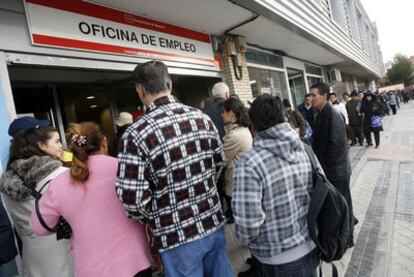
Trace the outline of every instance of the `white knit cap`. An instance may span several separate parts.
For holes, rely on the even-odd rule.
[[[133,117],[130,113],[126,112],[121,112],[118,117],[115,121],[115,124],[120,127],[121,127],[128,124],[132,124],[133,122]]]
[[[223,82],[219,82],[215,84],[212,89],[212,93],[213,97],[219,97],[224,98],[226,97],[226,93],[229,93],[229,87]]]

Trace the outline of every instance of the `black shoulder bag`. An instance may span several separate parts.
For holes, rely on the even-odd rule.
[[[50,232],[56,232],[56,234],[57,240],[66,239],[70,239],[72,235],[72,230],[68,222],[62,217],[59,218],[58,222],[53,228],[47,225],[42,216],[40,212],[39,203],[39,201],[42,195],[41,192],[50,181],[50,180],[43,185],[39,191],[38,191],[31,187],[25,184],[25,186],[29,188],[32,192],[32,195],[35,199],[35,209],[39,222],[42,226],[45,229]]]
[[[309,235],[317,246],[320,253],[321,260],[332,264],[332,276],[337,277],[338,273],[336,266],[332,262],[341,259],[349,246],[349,240],[351,233],[348,204],[345,199],[333,185],[329,182],[325,176],[318,171],[317,163],[315,155],[310,146],[304,144],[305,151],[309,158],[312,166],[314,190],[311,196],[307,221],[308,221]],[[320,276],[322,276],[322,271],[320,266]]]

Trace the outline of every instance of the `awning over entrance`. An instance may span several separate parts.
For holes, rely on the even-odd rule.
[[[96,0],[95,2],[136,13],[148,17],[160,20],[181,26],[186,26],[196,30],[214,35],[221,36],[225,33],[244,36],[249,44],[271,50],[276,50],[280,53],[284,53],[288,56],[321,65],[330,66],[334,65],[348,73],[351,72],[360,77],[378,77],[379,72],[375,62],[344,34],[346,33],[338,27],[328,28],[324,22],[321,12],[310,4],[302,8],[298,6],[298,10],[308,10],[308,14],[302,14],[302,18],[292,12],[291,17],[297,16],[297,24],[291,23],[287,15],[282,16],[282,12],[288,12],[284,10],[278,14],[271,5],[265,6],[264,1],[224,0],[195,0],[191,1],[179,0],[164,1],[160,0],[123,1],[115,0]],[[288,3],[283,8],[281,3],[280,8],[288,9]],[[321,32],[320,36],[315,36],[316,32]],[[300,26],[308,26],[306,30]],[[309,30],[316,30],[312,34]],[[326,31],[320,31],[323,27]],[[278,3],[282,1],[273,1]]]

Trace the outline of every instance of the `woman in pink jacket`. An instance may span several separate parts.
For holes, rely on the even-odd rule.
[[[142,276],[151,276],[150,263],[150,252],[144,227],[138,223],[128,220],[115,192],[116,175],[118,164],[117,159],[107,156],[107,140],[95,123],[88,122],[77,124],[70,124],[68,132],[68,141],[74,157],[70,170],[63,173],[52,181],[48,190],[39,201],[40,212],[45,222],[50,226],[55,226],[62,215],[72,228],[72,248],[70,252],[73,258],[76,277],[113,276],[121,277]],[[31,228],[36,235],[46,235],[50,233],[42,227],[34,211],[31,218]]]

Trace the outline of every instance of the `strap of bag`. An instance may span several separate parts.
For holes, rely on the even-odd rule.
[[[39,222],[42,226],[45,229],[50,232],[56,232],[56,229],[50,228],[44,220],[40,212],[39,204],[39,200],[41,199],[35,199],[35,206],[36,214],[38,218]]]
[[[56,230],[49,227],[46,223],[41,215],[39,205],[39,201],[42,195],[42,190],[49,184],[51,180],[47,180],[40,189],[38,192],[35,188],[34,188],[28,185],[23,182],[23,185],[30,189],[33,197],[35,198],[35,208],[36,214],[38,218],[39,222],[42,226],[45,229],[50,232],[56,232]]]
[[[332,277],[338,277],[338,271],[336,265],[333,263],[331,263],[332,269]]]
[[[42,216],[40,212],[39,202],[40,198],[40,197],[35,199],[35,206],[36,214],[38,218],[39,222],[42,226],[45,229],[50,232],[56,232],[56,229],[52,228],[51,229],[49,225],[47,225]],[[49,184],[51,180],[48,180],[48,181],[44,183],[42,187],[40,188],[39,193],[41,195],[42,190]]]
[[[317,171],[317,164],[314,152],[313,151],[309,145],[305,144],[302,145],[304,145],[304,149],[309,158],[311,163],[312,169],[313,172]]]
[[[32,198],[39,199],[40,199],[42,195],[41,193],[32,187],[28,185],[23,182],[22,184],[30,190],[31,190],[31,195],[34,197]]]
[[[310,160],[312,168],[313,173],[315,173],[319,175],[323,180],[327,181],[327,179],[324,173],[320,171],[317,165],[316,154],[315,154],[310,146],[304,143],[303,145],[304,145],[305,152],[306,152]]]
[[[335,264],[331,262],[330,265],[331,263],[332,271],[332,277],[338,277],[338,270]],[[322,264],[324,263],[321,261],[319,268],[319,277],[323,277]]]

